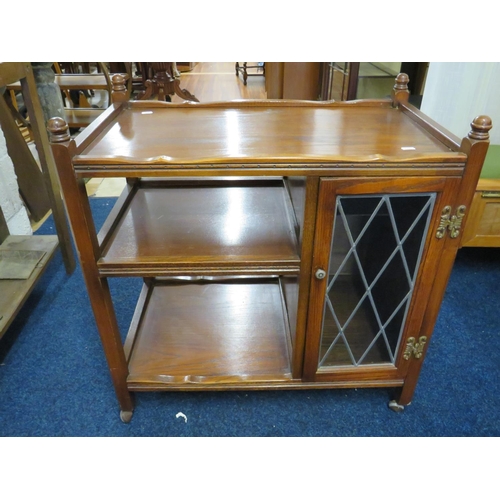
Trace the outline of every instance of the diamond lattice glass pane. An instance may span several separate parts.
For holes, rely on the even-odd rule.
[[[348,345],[354,357],[357,364],[375,339],[380,329],[376,314],[373,308],[369,297],[367,295],[352,318],[344,329],[344,334]],[[376,362],[380,363],[385,362],[390,362],[390,357],[387,348],[383,343],[376,342],[376,352],[374,352],[368,357],[371,363]],[[367,360],[365,357],[364,361],[366,364]],[[370,351],[374,348],[373,346]]]
[[[327,294],[332,305],[334,305],[334,310],[340,324],[344,325],[366,292],[354,255],[351,255],[346,261],[340,272],[334,280],[332,276],[329,276],[329,282]]]
[[[374,197],[339,197],[339,203],[342,207],[344,213],[348,219],[350,232],[354,241],[356,241],[365,227],[367,223],[381,203],[381,196],[376,196]]]
[[[401,308],[397,311],[391,321],[384,328],[386,337],[390,347],[392,353],[394,357],[395,356],[401,331],[406,313],[406,309],[408,304],[408,298],[403,304]]]
[[[331,248],[329,273],[333,276],[336,274],[349,252],[351,246],[343,218],[342,219],[341,213],[339,208],[337,208],[335,219],[333,236],[333,240],[335,243]],[[347,271],[343,269],[341,272],[346,273]]]
[[[432,207],[429,205],[424,212],[412,230],[408,235],[407,238],[403,244],[403,249],[412,279],[415,279],[415,273],[418,261],[421,251],[421,245],[425,236],[428,218]]]
[[[391,207],[393,212],[396,225],[400,239],[402,239],[419,215],[431,196],[432,195],[408,195],[406,196],[391,196],[390,199]]]
[[[360,360],[358,357],[357,361],[360,365],[373,364],[387,363],[391,363],[393,359],[390,353],[383,335],[379,335],[373,342],[373,343],[366,352]]]
[[[383,204],[359,240],[356,246],[356,253],[361,264],[366,281],[370,285],[381,270],[398,245],[396,239],[386,203]],[[354,216],[346,215],[349,222],[349,227],[351,227]]]
[[[390,261],[387,266],[378,279],[372,290],[372,295],[381,323],[385,324],[402,301],[407,295],[411,288],[407,277],[401,254],[399,250]]]
[[[322,366],[352,366],[353,364],[350,352],[346,346],[341,336],[335,344],[336,345],[331,346],[326,356],[321,365]],[[320,359],[323,359],[324,355],[323,353]]]
[[[436,194],[411,194],[413,195],[343,196],[338,197],[325,305],[324,325],[320,347],[320,366],[363,365],[377,363],[393,363],[404,327],[419,262]]]
[[[327,352],[331,347],[336,340],[339,334],[339,330],[331,309],[327,301],[325,305],[323,321],[323,330],[322,339],[320,347],[320,360],[322,360]]]

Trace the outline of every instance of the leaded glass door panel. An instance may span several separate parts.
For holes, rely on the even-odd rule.
[[[433,242],[430,233],[446,183],[444,179],[411,179],[393,180],[360,180],[355,183],[344,180],[321,179],[314,249],[311,292],[306,349],[305,374],[349,371],[394,373],[397,368],[398,354],[408,334],[407,327],[412,302],[418,299],[418,279],[423,259]]]

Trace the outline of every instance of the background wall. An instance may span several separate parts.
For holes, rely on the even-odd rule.
[[[466,136],[470,129],[469,123],[477,116],[484,114],[490,116],[493,122],[493,127],[490,133],[490,144],[500,144],[500,63],[492,62],[483,63],[479,62],[458,63],[452,62],[430,62],[422,101],[421,110],[453,133],[460,137]]]

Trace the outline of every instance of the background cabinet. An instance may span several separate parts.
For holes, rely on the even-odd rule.
[[[320,92],[320,79],[321,63],[313,62],[266,62],[266,91],[268,99],[294,99],[317,100]]]

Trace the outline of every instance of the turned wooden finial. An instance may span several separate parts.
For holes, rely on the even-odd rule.
[[[471,124],[471,130],[468,135],[469,139],[482,140],[489,140],[489,131],[492,127],[492,121],[490,117],[485,115],[480,115],[475,118]]]
[[[112,93],[111,97],[113,103],[119,103],[128,100],[126,83],[127,75],[119,74],[113,74],[111,78],[112,88]]]
[[[401,90],[408,90],[408,88],[409,78],[407,74],[403,73],[399,73],[396,78],[395,81],[394,89]]]
[[[55,143],[63,142],[70,140],[70,136],[69,129],[68,125],[64,119],[59,117],[53,117],[48,120],[47,125],[47,129],[49,133],[49,138],[50,142]]]
[[[407,74],[403,73],[399,73],[395,80],[395,84],[392,91],[392,95],[393,105],[396,106],[400,102],[408,102],[409,95],[410,93],[408,88],[409,78]]]

